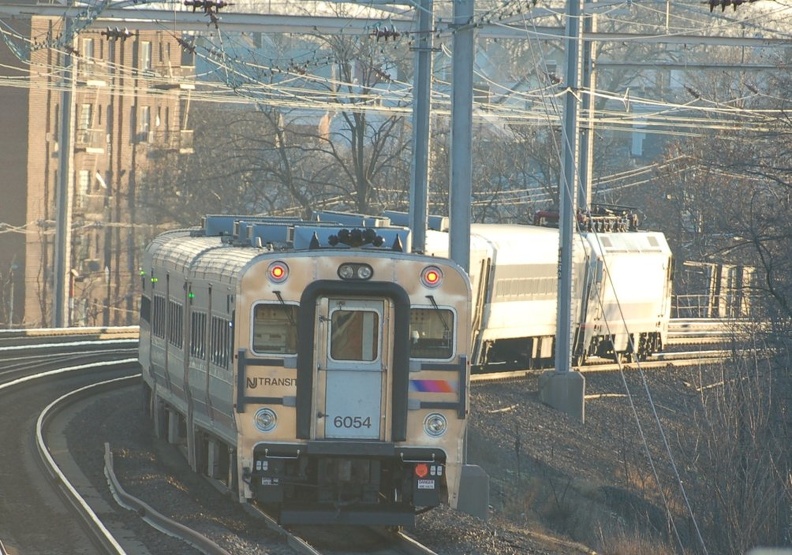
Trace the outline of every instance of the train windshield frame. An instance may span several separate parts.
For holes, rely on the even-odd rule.
[[[252,328],[251,347],[253,352],[257,354],[296,355],[298,347],[298,316],[299,308],[298,304],[276,302],[259,302],[254,304],[252,314]]]
[[[450,360],[454,357],[456,341],[455,332],[456,315],[453,309],[447,307],[419,306],[413,306],[410,310],[410,358],[415,359],[444,360]]]
[[[330,345],[329,352],[331,360],[369,363],[377,361],[380,355],[380,336],[381,316],[378,311],[367,308],[333,309],[330,314]]]

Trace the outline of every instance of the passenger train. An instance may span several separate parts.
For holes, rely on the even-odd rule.
[[[387,212],[378,217],[321,211],[310,221],[267,217],[207,216],[200,228],[163,233],[144,252],[140,334],[140,363],[156,432],[184,445],[192,468],[221,480],[244,501],[257,500],[285,523],[413,524],[416,513],[443,503],[471,514],[487,516],[487,474],[464,459],[470,371],[553,367],[558,283],[558,229],[539,225],[474,224],[470,232],[470,276],[449,259],[448,220],[430,216],[424,253],[412,252],[406,213]],[[664,348],[668,331],[673,262],[663,233],[637,231],[634,220],[618,213],[583,221],[584,231],[575,235],[573,253],[573,363],[580,366],[592,357],[642,359]]]
[[[481,516],[487,516],[487,474],[465,461],[465,432],[469,409],[471,291],[467,274],[453,261],[409,252],[409,229],[383,224],[383,218],[358,218],[353,226],[341,221],[306,221],[261,217],[207,216],[200,228],[162,233],[147,248],[143,257],[139,359],[150,412],[157,434],[183,446],[192,469],[218,479],[243,502],[258,501],[283,523],[344,523],[411,527],[418,512],[443,504]]]
[[[578,217],[580,233],[574,233],[572,311],[573,348],[572,363],[580,367],[593,357],[631,361],[644,359],[666,346],[670,316],[674,265],[671,251],[663,233],[637,230],[637,217],[628,210],[615,207],[597,207],[594,213]],[[471,361],[475,371],[552,368],[554,364],[559,270],[559,230],[552,226],[558,213],[540,212],[535,217],[535,225],[472,224],[470,240],[470,275],[473,293]],[[447,258],[449,251],[448,220],[440,217],[430,217],[425,249],[427,254]],[[392,221],[407,225],[407,214],[395,212],[384,212]]]
[[[593,357],[630,361],[642,360],[663,349],[667,341],[674,267],[672,254],[664,235],[658,232],[638,231],[634,226],[620,224],[622,217],[610,215],[592,219],[602,224],[599,231],[591,229],[574,234],[572,272],[572,364],[579,367]],[[470,274],[473,292],[473,340],[471,361],[475,369],[491,371],[497,368],[512,369],[551,368],[555,365],[555,341],[557,321],[558,259],[559,236],[557,228],[536,225],[472,224],[470,239]],[[426,253],[442,257],[448,255],[448,233],[430,230],[427,234]]]

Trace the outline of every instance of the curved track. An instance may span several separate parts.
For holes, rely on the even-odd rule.
[[[126,492],[114,472],[111,445],[105,444],[105,474],[117,503],[106,502],[70,456],[66,438],[67,423],[80,406],[120,388],[127,389],[138,377],[136,359],[128,357],[134,349],[134,339],[115,340],[112,333],[100,342],[62,334],[33,335],[32,346],[24,334],[15,333],[14,344],[5,343],[0,349],[0,398],[8,398],[0,410],[0,417],[13,423],[2,430],[0,441],[25,445],[24,449],[8,449],[0,454],[0,467],[26,469],[24,473],[0,473],[0,489],[4,494],[0,503],[2,553],[150,553],[125,523],[139,519],[147,521],[155,534],[165,533],[178,538],[198,552],[221,555],[230,553],[206,536],[159,513],[156,508]],[[377,549],[367,551],[384,555],[433,553],[405,536],[389,535],[357,528],[353,535],[349,531],[307,530],[307,538],[301,537],[302,532],[284,530],[272,522],[270,527],[284,535],[292,551],[312,555],[323,553],[360,553],[361,542]],[[80,352],[68,354],[74,348]]]
[[[89,365],[68,369],[53,369],[10,379],[3,373],[0,385],[0,402],[3,425],[0,429],[0,444],[6,447],[0,451],[0,491],[4,492],[0,500],[0,520],[3,524],[3,543],[8,551],[27,554],[76,553],[99,553],[118,552],[104,533],[96,534],[98,519],[88,511],[62,472],[53,465],[54,459],[50,454],[64,448],[60,446],[46,448],[45,441],[48,419],[45,415],[60,396],[93,383],[96,379],[91,374],[96,367]],[[115,377],[133,374],[135,370],[128,361],[108,370],[106,374]]]
[[[0,443],[11,448],[0,450],[0,521],[3,525],[0,535],[3,547],[12,555],[20,553],[156,553],[141,547],[128,527],[130,520],[138,521],[143,517],[159,521],[158,528],[165,528],[168,518],[157,516],[156,508],[125,494],[121,484],[115,494],[130,511],[111,502],[96,501],[97,495],[85,492],[80,484],[69,486],[66,481],[79,481],[80,469],[43,471],[38,459],[39,451],[62,467],[69,467],[68,445],[64,443],[61,416],[67,418],[68,414],[45,415],[46,409],[60,413],[62,405],[97,392],[89,384],[115,376],[117,386],[137,369],[123,366],[134,359],[135,337],[116,338],[109,330],[101,330],[102,340],[76,336],[34,333],[30,338],[16,332],[13,342],[0,342],[0,416],[5,423],[0,432]],[[340,529],[334,539],[327,529],[278,531],[288,535],[285,541],[292,552],[338,554],[361,552],[361,545],[366,545],[366,552],[388,555],[407,553],[432,553],[417,544],[410,546],[397,537],[384,538],[358,528],[353,533]],[[642,369],[709,362],[728,356],[730,351],[712,349],[665,354],[639,364]],[[717,330],[706,331],[707,323],[686,326],[696,332],[679,343],[694,343],[712,346]],[[610,363],[586,368],[586,372],[632,369],[634,364],[618,365]],[[204,541],[187,527],[181,533],[176,525],[174,534],[188,537],[187,542],[195,547]],[[207,553],[225,553],[238,551],[226,551],[210,545],[196,550]],[[46,448],[38,447],[34,437],[50,442]],[[536,374],[524,372],[508,377],[514,379]],[[720,337],[734,336],[732,331],[724,333],[721,326]],[[50,421],[56,426],[50,434],[46,430]],[[276,551],[285,548],[284,541],[280,540]],[[58,400],[73,389],[79,392]],[[707,339],[703,342],[693,340],[696,335]]]

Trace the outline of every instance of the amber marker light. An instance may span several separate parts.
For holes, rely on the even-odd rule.
[[[284,263],[279,261],[271,263],[268,269],[268,277],[271,282],[276,283],[281,283],[285,281],[288,277],[289,271],[288,266]]]
[[[429,266],[424,269],[421,275],[421,280],[423,284],[427,287],[433,288],[438,286],[442,282],[443,275],[441,271],[438,267],[434,266]]]

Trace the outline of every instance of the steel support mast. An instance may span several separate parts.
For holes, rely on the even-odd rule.
[[[433,0],[420,0],[417,10],[418,30],[418,39],[416,43],[413,107],[413,140],[412,179],[410,191],[410,221],[412,232],[412,250],[424,252],[425,246],[428,212],[429,145],[431,101],[431,87],[433,32]]]
[[[580,45],[582,37],[580,26],[580,0],[567,0],[566,17],[566,89],[564,99],[564,124],[562,130],[562,169],[559,187],[559,268],[558,299],[555,356],[555,370],[541,375],[539,383],[540,400],[552,407],[567,413],[583,422],[585,418],[584,406],[585,380],[581,373],[571,371],[572,337],[573,250],[576,228],[576,201],[579,180],[577,172],[579,157],[578,120],[579,103],[577,98],[580,70]]]
[[[450,206],[449,211],[450,223],[450,257],[469,274],[472,182],[472,123],[474,43],[474,0],[455,0],[454,5],[453,27],[454,31],[453,38],[451,128]]]

